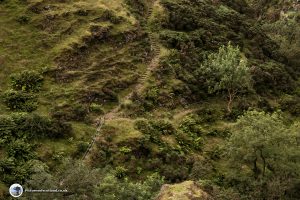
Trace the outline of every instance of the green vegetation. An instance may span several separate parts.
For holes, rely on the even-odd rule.
[[[251,86],[251,76],[245,60],[242,59],[240,54],[241,54],[238,47],[234,47],[229,43],[227,47],[221,46],[218,53],[209,55],[207,59],[204,63],[199,70],[199,73],[206,79],[206,83],[208,87],[210,93],[226,90],[227,92],[228,96],[228,100],[227,109],[230,113],[232,109],[232,104],[237,94],[242,92],[243,89],[249,89]]]
[[[28,194],[24,199],[42,200],[52,198],[67,199],[81,199],[85,198],[109,200],[118,199],[132,200],[130,199],[149,200],[156,196],[164,180],[157,174],[153,174],[146,177],[144,181],[136,182],[132,182],[125,178],[121,180],[116,177],[114,170],[104,169],[91,169],[81,163],[77,162],[74,163],[66,160],[63,165],[64,170],[63,174],[59,173],[55,175],[49,174],[49,169],[42,163],[34,160],[32,168],[34,171],[32,177],[24,184],[29,188],[52,188],[60,185],[68,190],[68,193],[64,194],[59,193],[55,194],[51,193],[47,196],[37,193]],[[64,176],[63,180],[59,183],[61,174]]]
[[[233,166],[234,171],[230,171],[232,180],[230,181],[238,181],[240,186],[239,189],[243,190],[247,184],[248,191],[242,191],[250,193],[251,198],[259,198],[263,197],[267,199],[284,198],[286,191],[293,189],[288,187],[295,185],[300,174],[299,167],[300,162],[299,157],[300,154],[297,142],[297,131],[288,127],[284,122],[278,113],[271,114],[267,114],[263,112],[249,111],[237,120],[237,123],[226,145],[225,150],[228,154],[230,160],[229,164]],[[284,185],[286,187],[279,187]]]
[[[20,111],[31,112],[35,110],[36,110],[37,107],[36,96],[31,94],[26,93],[17,91],[9,90],[4,93],[2,98],[5,105],[10,109],[16,111]]]
[[[299,182],[300,98],[299,61],[300,49],[299,2],[291,0],[263,1],[251,0],[109,0],[0,0],[0,199],[9,199],[8,188],[11,183],[17,182],[31,189],[67,189],[69,193],[24,193],[22,199],[58,199],[145,200],[153,199],[165,200],[170,191],[183,198],[224,199],[290,200],[299,199]],[[161,195],[158,193],[163,184],[170,184],[162,188]]]
[[[163,179],[156,174],[155,174],[148,176],[144,182],[140,182],[134,183],[130,182],[126,179],[120,182],[113,176],[111,175],[107,175],[104,179],[103,183],[99,186],[96,189],[95,198],[98,199],[110,200],[117,199],[132,200],[130,199],[147,200],[154,199],[161,186],[163,182]]]
[[[16,90],[29,91],[37,91],[41,89],[43,78],[40,74],[34,71],[23,71],[20,73],[11,75],[11,80],[12,88]]]

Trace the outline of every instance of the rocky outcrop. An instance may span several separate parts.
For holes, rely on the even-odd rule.
[[[175,184],[171,185],[167,184],[163,185],[159,194],[156,200],[212,200],[212,198],[204,191],[203,191],[197,183],[193,181],[186,181],[178,184]]]

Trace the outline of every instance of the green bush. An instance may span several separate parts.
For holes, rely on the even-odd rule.
[[[39,73],[35,71],[26,70],[19,73],[13,74],[12,74],[10,78],[11,78],[11,82],[13,89],[18,90],[27,91],[38,91],[41,89],[43,81],[43,76],[39,74]]]
[[[138,119],[140,120],[136,120],[134,126],[135,124],[135,129],[136,129],[142,132],[143,133],[150,133],[150,130],[149,129],[151,128],[149,124],[148,120],[144,119]]]
[[[30,112],[34,111],[37,107],[37,100],[35,95],[22,92],[23,91],[19,91],[9,90],[10,91],[6,91],[2,97],[5,105],[12,110],[17,111],[21,111]]]
[[[0,180],[8,185],[15,183],[16,181],[20,183],[21,184],[30,177],[31,171],[32,171],[31,166],[32,168],[31,163],[30,161],[24,162],[13,157],[8,157],[10,158],[5,158],[0,160]]]
[[[125,0],[125,3],[130,6],[131,11],[136,15],[139,17],[143,16],[144,15],[145,15],[147,9],[147,5],[145,0]]]
[[[135,128],[140,131],[146,135],[147,135],[150,137],[150,141],[158,144],[162,144],[162,142],[160,138],[160,136],[164,135],[168,135],[175,134],[176,132],[176,130],[171,123],[165,120],[150,120],[150,121],[142,119],[143,120],[137,120],[135,123]]]
[[[202,137],[194,136],[192,137],[183,132],[184,131],[179,130],[178,132],[177,130],[175,137],[177,141],[180,146],[178,147],[180,152],[188,152],[192,150],[193,149],[197,150],[201,150],[201,149],[203,145],[203,141]]]
[[[122,166],[118,166],[117,168],[116,166],[115,172],[115,176],[120,179],[124,178],[126,175],[128,170],[124,167]]]
[[[16,21],[20,23],[21,24],[28,24],[30,20],[30,17],[23,15],[18,17],[17,17]]]
[[[200,120],[196,118],[198,117],[194,115],[188,115],[190,116],[186,116],[182,121],[179,126],[179,129],[183,132],[189,136],[193,138],[200,136],[203,134],[203,129],[201,125],[200,124]]]
[[[17,132],[19,136],[23,135],[23,137],[25,137],[29,139],[32,138],[43,138],[48,137],[48,136],[50,133],[50,129],[52,124],[50,119],[46,117],[40,116],[36,114],[33,114],[29,115],[14,115],[14,119],[18,125],[17,128]]]
[[[293,79],[287,71],[286,66],[282,64],[275,62],[271,62],[257,63],[255,62],[251,64],[255,66],[252,70],[253,77],[254,83],[254,89],[260,94],[264,94],[268,93],[279,94],[283,92],[287,92],[288,93],[294,90],[295,88],[295,83]]]
[[[11,138],[14,130],[16,126],[16,125],[12,117],[8,116],[0,116],[0,138],[1,138],[0,142],[0,146],[4,143],[5,143],[12,139]]]
[[[29,132],[30,135],[35,138],[64,138],[70,136],[72,133],[72,128],[70,124],[60,120],[52,119],[34,114],[32,115],[27,116],[23,124],[20,124],[21,127],[23,132]]]
[[[171,135],[175,133],[176,131],[175,129],[171,123],[172,122],[170,122],[166,120],[157,120],[153,121],[150,121],[150,125],[157,131],[161,134],[164,135]]]
[[[104,112],[101,105],[94,103],[92,103],[89,108],[91,112],[93,112],[99,114],[103,114]]]
[[[81,141],[77,144],[77,147],[76,154],[80,153],[84,153],[87,149],[89,145],[89,143]]]
[[[110,22],[114,24],[118,24],[122,22],[122,20],[125,20],[122,17],[118,16],[113,12],[110,10],[105,10],[102,15],[101,18],[101,19],[110,21]]]
[[[49,118],[45,116],[41,116],[36,114],[20,113],[12,113],[14,114],[4,116],[0,116],[0,131],[1,129],[0,135],[3,142],[8,142],[18,138],[18,139],[29,140],[33,138],[37,139],[48,138],[64,138],[72,135],[72,129],[71,125],[63,121],[59,121],[54,119]]]
[[[300,97],[293,96],[289,95],[284,95],[280,100],[281,109],[284,111],[287,111],[296,116],[299,116],[300,114]]]
[[[218,137],[225,138],[229,136],[230,135],[230,131],[226,129],[227,130],[219,130],[215,129],[207,133],[207,136]]]
[[[120,148],[119,151],[124,154],[128,154],[132,152],[132,149],[130,147],[124,146]]]
[[[72,106],[72,113],[73,117],[71,117],[75,120],[80,121],[84,121],[86,119],[88,112],[87,108],[81,104],[76,104]]]
[[[213,122],[218,121],[216,120],[220,120],[224,117],[224,113],[221,109],[213,108],[212,108],[209,106],[202,108],[197,111],[196,113],[201,117],[201,121],[204,122],[212,123]]]
[[[56,106],[51,110],[51,116],[56,119],[58,120],[69,121],[73,120],[76,121],[85,121],[87,118],[88,111],[87,107],[82,104],[76,103],[74,104],[67,104]]]
[[[9,157],[13,157],[19,161],[19,162],[23,161],[27,161],[33,159],[35,156],[34,150],[34,146],[23,140],[16,140],[9,144],[7,152]]]
[[[49,133],[47,136],[50,138],[63,138],[68,137],[72,135],[72,128],[71,124],[60,120],[52,120],[51,123],[51,125]]]
[[[134,182],[127,179],[121,180],[116,178],[109,173],[107,173],[104,177],[99,185],[95,188],[94,195],[94,199],[109,200],[121,199],[124,200],[154,200],[161,187],[165,180],[157,174],[153,174],[149,176],[147,176],[146,180],[139,182]]]

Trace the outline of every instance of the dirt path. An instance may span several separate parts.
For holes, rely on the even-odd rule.
[[[119,117],[119,111],[121,108],[121,103],[125,101],[130,99],[135,92],[140,93],[145,89],[145,84],[150,77],[152,73],[152,70],[158,67],[160,58],[160,49],[158,41],[153,33],[147,29],[148,35],[150,40],[151,48],[152,52],[154,53],[153,57],[148,65],[146,70],[144,74],[142,75],[138,81],[138,82],[130,93],[121,99],[119,104],[113,109],[100,118],[97,118],[96,122],[97,130],[88,148],[83,157],[83,161],[86,158],[88,154],[91,150],[101,131],[101,129],[105,122]],[[153,1],[152,5],[149,9],[146,17],[147,25],[149,24],[149,20],[152,15],[153,11],[153,5],[154,5],[156,1]]]
[[[131,98],[135,92],[140,93],[145,89],[145,84],[151,75],[152,74],[152,70],[158,67],[160,58],[160,49],[159,44],[155,36],[152,32],[148,30],[149,40],[150,38],[151,49],[154,55],[147,67],[146,71],[145,72],[140,78],[132,91],[127,95],[121,99],[119,105],[117,106],[112,110],[106,114],[105,115],[105,120],[110,120],[115,118],[118,117],[118,111],[119,111],[121,107],[121,103]],[[146,19],[148,23],[151,16],[152,16],[153,10],[153,6],[156,2],[154,1],[151,8],[149,8]]]

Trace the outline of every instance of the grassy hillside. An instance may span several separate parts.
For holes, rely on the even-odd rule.
[[[224,146],[234,133],[238,119],[250,110],[265,113],[280,113],[285,128],[299,139],[297,125],[300,116],[299,43],[300,30],[299,21],[299,5],[298,1],[206,0],[110,0],[0,0],[0,90],[1,94],[0,111],[0,198],[8,199],[7,187],[11,184],[17,182],[33,189],[66,188],[71,192],[67,194],[51,194],[53,199],[154,199],[162,183],[177,183],[189,180],[197,181],[203,190],[214,199],[298,199],[299,171],[294,167],[294,172],[284,174],[290,182],[278,182],[274,185],[268,185],[276,179],[277,161],[282,168],[289,168],[271,156],[269,166],[263,168],[260,163],[262,156],[254,163],[258,169],[267,168],[269,177],[256,178],[265,173],[254,171],[249,163],[241,164],[240,178],[234,177],[234,162],[225,156],[228,147]],[[216,55],[220,48],[229,44],[239,48],[240,60],[247,62],[246,66],[251,76],[251,88],[238,93],[232,104],[232,110],[227,109],[229,90],[225,89],[211,92],[210,80],[218,81],[218,73],[204,74],[203,67],[211,55]],[[49,199],[49,196],[24,194],[24,199]],[[295,150],[289,161],[299,166],[299,152]],[[263,187],[267,188],[266,196],[254,196],[263,193]],[[276,193],[276,187],[284,188]]]

